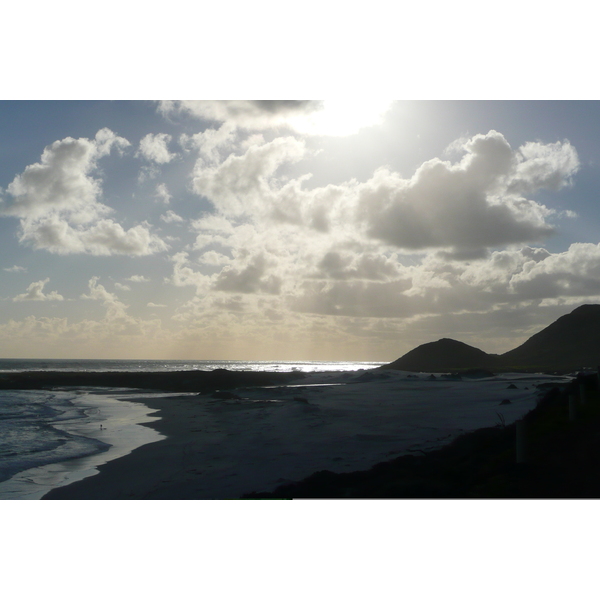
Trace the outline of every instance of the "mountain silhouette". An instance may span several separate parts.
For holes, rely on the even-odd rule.
[[[481,350],[462,342],[447,338],[443,338],[437,341],[424,344],[417,347],[390,364],[386,368],[411,371],[444,371],[457,369],[478,368],[488,368],[496,366],[496,356],[488,354]]]
[[[512,370],[538,371],[542,370],[569,371],[585,368],[596,368],[600,363],[600,305],[583,305],[563,316],[516,348],[501,355],[490,354],[467,344],[447,338],[421,345],[384,367],[388,369],[431,372],[440,372],[471,369]]]
[[[600,305],[582,305],[568,314],[561,317],[544,329],[530,338],[520,346],[502,355],[503,362],[507,365],[520,365],[524,367],[567,368],[597,367],[600,363]]]

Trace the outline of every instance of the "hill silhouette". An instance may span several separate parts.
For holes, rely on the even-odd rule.
[[[443,338],[437,341],[424,344],[417,347],[390,364],[386,368],[411,371],[443,371],[459,369],[480,368],[491,368],[497,365],[497,357],[467,344],[462,342],[447,338]]]
[[[530,338],[520,346],[502,355],[502,361],[507,365],[521,365],[529,367],[542,367],[548,369],[557,369],[591,367],[596,368],[600,363],[600,305],[582,305],[568,314],[561,317],[544,329]]]
[[[563,316],[516,348],[501,355],[490,354],[467,344],[447,338],[421,345],[384,367],[388,369],[431,372],[441,372],[472,369],[543,371],[570,371],[585,368],[596,368],[600,363],[600,305],[583,305]]]

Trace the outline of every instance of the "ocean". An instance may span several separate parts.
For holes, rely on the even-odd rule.
[[[157,441],[163,437],[152,429],[139,425],[154,420],[149,409],[138,403],[126,402],[133,390],[99,388],[73,389],[64,388],[52,391],[32,390],[0,390],[0,499],[39,499],[51,489],[94,474],[97,466],[126,454],[141,445]],[[84,360],[0,359],[0,378],[3,373],[30,371],[75,371],[104,372],[113,371],[152,372],[226,369],[234,371],[247,370],[253,371],[314,373],[323,372],[349,372],[376,367],[383,363],[373,362],[258,361],[107,360]],[[186,394],[167,394],[144,392],[145,396],[185,396]]]
[[[240,371],[291,372],[295,371],[308,373],[322,371],[353,371],[373,368],[386,363],[379,362],[335,361],[331,362],[319,361],[244,361],[222,360],[211,361],[201,360],[194,361],[186,360],[135,360],[55,359],[51,360],[35,359],[0,359],[0,373],[20,371],[80,371],[99,372],[116,371],[139,372],[154,372],[190,370],[211,371],[217,369],[226,369],[234,371]]]

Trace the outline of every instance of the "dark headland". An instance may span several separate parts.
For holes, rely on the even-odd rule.
[[[583,305],[563,316],[516,348],[500,355],[490,354],[461,342],[446,338],[419,346],[383,368],[389,369],[429,372],[441,372],[472,369],[485,369],[496,372],[557,372],[568,373],[586,368],[596,369],[600,362],[600,305]]]
[[[257,490],[246,498],[411,498],[600,497],[600,480],[596,475],[600,466],[600,394],[597,375],[580,373],[570,384],[548,389],[544,398],[523,420],[527,433],[526,461],[517,463],[515,445],[516,425],[498,426],[464,434],[449,445],[419,456],[405,455],[363,471],[348,473],[319,472],[298,483],[288,484],[270,492]],[[382,368],[424,372],[515,371],[572,373],[600,365],[600,305],[585,305],[562,317],[515,349],[500,355],[493,355],[458,341],[446,339],[422,345]],[[149,406],[159,409],[162,419],[149,425],[170,437],[166,440],[138,448],[129,455],[101,466],[99,475],[50,492],[47,499],[133,498],[193,499],[193,473],[167,487],[159,482],[172,476],[172,464],[194,439],[193,430],[187,422],[189,401],[178,403],[155,400]],[[113,386],[172,391],[203,391],[255,385],[274,385],[302,375],[221,371],[210,373],[132,374],[122,373],[94,374],[37,373],[5,375],[0,378],[0,388],[47,388],[61,386]]]

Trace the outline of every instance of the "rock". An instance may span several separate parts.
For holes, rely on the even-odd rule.
[[[512,383],[506,388],[509,389],[518,389],[516,385]]]
[[[511,400],[507,399],[505,399],[500,402],[500,405],[503,405],[512,404]]]

